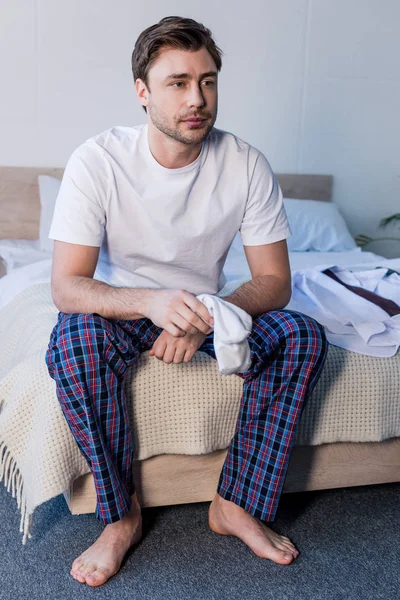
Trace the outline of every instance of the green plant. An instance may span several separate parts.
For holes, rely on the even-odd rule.
[[[360,234],[355,237],[356,244],[361,247],[362,247],[374,241],[389,240],[393,240],[400,241],[400,237],[373,237],[367,236],[363,234]],[[378,228],[382,229],[386,227],[390,224],[397,225],[400,221],[400,213],[397,213],[390,216],[383,218],[379,223]]]

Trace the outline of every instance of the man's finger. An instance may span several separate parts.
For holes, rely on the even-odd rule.
[[[175,356],[174,354],[173,362],[176,364],[182,363],[186,350],[184,347],[183,349],[177,348],[175,351]]]
[[[190,308],[184,305],[177,311],[179,318],[183,319],[183,321],[186,325],[181,324],[177,318],[177,324],[181,327],[188,327],[187,323],[190,325],[187,332],[194,334],[198,332],[206,333],[211,325],[205,322],[203,318],[199,315],[193,312]]]
[[[190,362],[193,356],[192,352],[188,350],[185,354],[183,359],[185,363],[188,362]]]
[[[171,344],[172,345],[167,345],[166,349],[163,355],[163,361],[168,364],[172,363],[174,361],[174,357],[176,352],[176,350],[175,346]]]
[[[160,342],[160,338],[162,334],[160,334],[160,335],[153,344],[149,352],[149,355],[154,355],[156,352]]]
[[[166,341],[163,337],[161,340],[159,339],[156,341],[153,347],[154,349],[154,354],[157,358],[162,359],[163,359],[167,347],[167,343]]]
[[[184,333],[195,334],[202,330],[209,327],[187,307],[183,304],[178,310],[174,317],[174,323],[176,326],[181,328]]]
[[[181,329],[175,325],[171,323],[168,323],[165,327],[165,331],[166,331],[171,335],[176,338],[184,337],[186,333]]]
[[[206,323],[210,325],[214,325],[214,321],[212,317],[209,313],[205,305],[193,295],[189,293],[184,295],[184,301],[187,306]]]

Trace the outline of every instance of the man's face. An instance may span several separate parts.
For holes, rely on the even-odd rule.
[[[167,48],[163,48],[149,71],[148,80],[149,89],[146,106],[148,115],[156,128],[168,136],[182,143],[190,145],[202,143],[214,125],[217,115],[218,94],[217,85],[217,71],[216,66],[209,52],[204,48],[196,52]],[[204,119],[198,124],[187,122],[191,116]]]

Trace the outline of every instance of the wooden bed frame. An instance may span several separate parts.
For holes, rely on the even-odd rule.
[[[294,446],[282,492],[293,492],[395,482],[400,481],[400,437],[381,442],[359,443],[337,443],[314,446]],[[212,500],[215,494],[220,472],[227,453],[227,448],[204,455],[157,455],[142,461],[135,461],[133,469],[137,493],[142,506],[146,507],[208,501]],[[40,173],[62,178],[63,168],[0,167],[0,238],[38,239],[40,207],[37,178]],[[285,197],[330,201],[332,194],[332,177],[328,175],[286,174],[276,174]],[[64,494],[72,514],[90,513],[95,511],[96,499],[92,475],[90,473],[77,479]]]

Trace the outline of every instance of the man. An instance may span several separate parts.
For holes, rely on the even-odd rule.
[[[326,357],[327,345],[321,325],[295,311],[283,311],[291,296],[290,272],[286,242],[290,232],[282,203],[282,194],[266,158],[259,151],[232,134],[213,127],[217,116],[217,83],[222,57],[207,28],[191,19],[168,17],[141,33],[131,56],[137,96],[147,115],[147,126],[115,127],[90,139],[75,150],[67,164],[49,236],[55,240],[51,292],[60,312],[45,355],[50,375],[56,380],[58,397],[69,426],[93,473],[97,497],[96,517],[106,526],[98,540],[72,563],[71,576],[94,587],[102,584],[118,571],[126,551],[140,539],[142,521],[132,475],[133,450],[126,399],[121,383],[126,370],[144,350],[167,363],[189,362],[199,348],[215,358],[212,329],[214,323],[204,304],[195,297],[201,293],[216,294],[223,286],[222,268],[233,237],[240,230],[252,278],[225,299],[253,316],[253,328],[249,341],[252,363],[248,372],[238,374],[244,379],[243,396],[236,429],[209,512],[209,526],[215,533],[239,536],[258,556],[289,565],[299,554],[291,541],[260,522],[274,519],[301,410],[320,374]],[[100,257],[109,283],[92,279]]]

